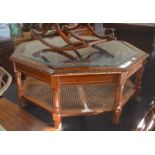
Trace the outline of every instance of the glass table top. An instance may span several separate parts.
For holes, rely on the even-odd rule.
[[[133,46],[130,46],[124,42],[116,40],[113,40],[105,42],[99,43],[90,47],[88,47],[72,51],[60,52],[55,52],[47,49],[49,48],[38,40],[28,42],[22,44],[18,46],[16,50],[18,50],[22,51],[22,56],[35,61],[43,63],[53,67],[71,67],[92,66],[117,66],[122,67],[122,68],[127,66],[134,60],[138,57],[136,56],[144,53],[140,50],[133,48]],[[63,47],[67,45],[66,44],[60,37],[55,37],[53,38],[46,38],[46,41],[50,42],[55,45]]]

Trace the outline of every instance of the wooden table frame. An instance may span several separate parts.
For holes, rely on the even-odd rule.
[[[52,115],[54,122],[54,128],[58,129],[59,128],[61,127],[61,122],[60,107],[61,109],[60,100],[60,94],[61,94],[60,90],[60,86],[64,84],[76,84],[95,83],[105,83],[105,81],[109,83],[115,83],[116,85],[114,109],[113,116],[113,121],[114,123],[118,123],[119,122],[119,118],[121,114],[122,110],[122,106],[123,106],[121,102],[122,100],[122,94],[125,83],[128,78],[133,74],[130,73],[133,73],[137,72],[136,75],[136,85],[135,89],[136,95],[138,95],[140,90],[141,80],[142,73],[143,67],[143,63],[141,63],[137,69],[137,66],[135,66],[129,73],[125,72],[117,74],[110,74],[97,75],[99,74],[93,75],[85,75],[69,76],[69,79],[71,79],[71,81],[65,76],[54,76],[46,75],[44,76],[50,79],[48,82],[51,86],[53,91],[53,99],[54,107]],[[23,69],[18,63],[14,63],[14,69],[16,77],[17,83],[18,92],[18,96],[20,101],[23,101],[24,96],[23,95],[23,90],[21,78],[21,72],[23,72],[27,74],[28,75],[33,76],[30,68],[25,68],[23,71]],[[40,74],[37,75],[40,80],[45,81],[46,79]]]
[[[22,101],[20,105],[22,104],[24,98],[25,99],[32,101],[33,99],[28,98],[24,96],[21,75],[22,73],[47,83],[51,86],[53,93],[53,110],[50,109],[46,107],[42,107],[50,112],[51,112],[54,122],[54,129],[60,129],[61,127],[61,120],[62,116],[60,110],[61,112],[61,105],[60,101],[61,93],[61,89],[60,89],[62,85],[66,85],[93,84],[99,83],[100,84],[108,84],[112,83],[115,84],[114,106],[113,107],[113,120],[112,118],[113,123],[118,123],[122,110],[122,108],[125,103],[123,103],[122,98],[123,90],[126,82],[132,75],[136,73],[135,84],[135,88],[133,92],[131,93],[129,97],[125,102],[132,96],[134,95],[138,95],[140,91],[142,73],[143,71],[144,62],[148,55],[146,54],[140,57],[138,57],[136,61],[127,67],[126,68],[108,67],[81,67],[69,69],[63,69],[65,68],[57,69],[53,68],[44,64],[42,64],[33,60],[21,56],[21,53],[16,52],[11,56],[11,60],[13,63],[14,70],[17,84],[19,101]],[[39,103],[34,103],[40,106]],[[83,114],[85,113],[80,113]]]

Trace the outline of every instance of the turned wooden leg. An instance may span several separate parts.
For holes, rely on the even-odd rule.
[[[112,121],[114,124],[118,124],[119,123],[119,119],[122,112],[122,99],[123,91],[125,83],[125,79],[123,73],[121,76],[120,74],[120,79],[118,83],[116,85],[115,89],[114,104],[113,116]]]
[[[143,67],[141,67],[136,74],[135,85],[136,92],[134,97],[137,97],[139,95],[141,88],[141,82],[143,70]]]
[[[61,120],[61,116],[60,112],[61,108],[60,101],[60,90],[59,81],[58,77],[54,78],[56,77],[52,78],[52,85],[53,101],[53,110],[52,115],[54,122],[54,128],[57,130],[61,129],[62,125]]]
[[[16,70],[16,67],[14,63],[14,69],[16,81],[18,93],[18,101],[19,99],[18,105],[23,108],[24,106],[25,108],[25,103],[23,97],[22,99],[23,95],[23,88],[21,78],[21,73],[20,72]]]
[[[115,101],[114,105],[115,103],[114,109],[112,122],[115,124],[118,124],[119,123],[119,119],[122,112],[122,102],[121,104],[122,99],[122,95],[124,86],[122,85],[117,85],[115,91],[115,96],[114,103]]]

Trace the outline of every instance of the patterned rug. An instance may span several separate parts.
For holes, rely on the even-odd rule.
[[[0,126],[0,131],[6,131],[4,127],[1,125]]]

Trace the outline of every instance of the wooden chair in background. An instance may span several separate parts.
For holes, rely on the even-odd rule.
[[[0,67],[0,97],[2,97],[5,92],[9,87],[12,81],[12,76],[2,67]]]

